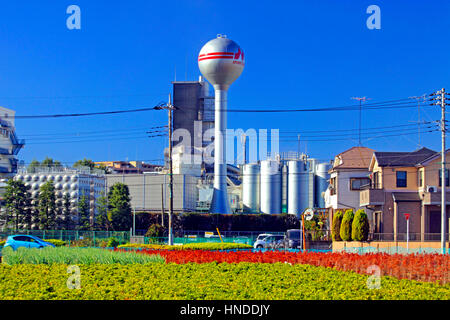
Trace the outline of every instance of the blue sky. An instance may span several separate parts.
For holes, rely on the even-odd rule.
[[[241,1],[86,1],[3,1],[0,7],[0,105],[15,110],[18,115],[104,111],[151,106],[166,100],[176,73],[177,80],[198,80],[197,55],[203,44],[221,33],[236,41],[245,50],[246,66],[241,76],[231,87],[229,93],[229,108],[314,108],[355,104],[351,97],[370,96],[371,102],[400,99],[425,94],[444,87],[450,92],[450,20],[445,18],[450,9],[449,1]],[[28,120],[16,119],[17,136],[27,139],[27,144],[18,157],[28,163],[34,158],[42,160],[46,155],[68,163],[84,157],[96,160],[146,160],[161,159],[163,148],[168,144],[164,138],[145,138],[146,128],[167,124],[167,114],[161,111],[97,117]],[[337,135],[342,129],[358,129],[358,111],[261,114],[228,113],[228,128],[271,128],[292,132],[293,138],[280,140],[280,151],[297,150],[296,131],[328,131]],[[418,119],[417,108],[363,111],[362,126],[368,128],[411,124]],[[326,160],[358,143],[356,131],[354,136],[346,140],[301,142],[300,147],[313,157]],[[363,140],[363,145],[382,151],[408,151],[417,148],[417,133],[408,135]],[[81,9],[81,30],[68,30],[66,26],[66,7],[76,3]],[[381,8],[381,30],[368,30],[366,8],[374,3]],[[421,144],[437,151],[440,147],[440,133],[422,134]],[[441,118],[438,107],[423,106],[420,119],[429,121]],[[89,142],[72,142],[84,139]]]

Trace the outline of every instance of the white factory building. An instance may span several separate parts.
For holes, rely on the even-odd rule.
[[[76,224],[78,214],[77,210],[80,199],[84,195],[88,198],[91,212],[94,216],[97,212],[97,202],[99,198],[105,194],[106,188],[106,180],[105,175],[102,170],[93,169],[92,171],[89,167],[79,168],[53,167],[38,167],[29,172],[27,168],[18,168],[18,172],[14,178],[16,180],[20,180],[24,182],[26,186],[29,186],[32,199],[32,204],[37,204],[40,187],[48,181],[52,181],[55,187],[56,202],[57,206],[62,206],[63,202],[63,198],[66,194],[70,196],[73,218]]]

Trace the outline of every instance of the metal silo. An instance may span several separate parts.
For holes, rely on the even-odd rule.
[[[260,172],[259,164],[247,164],[243,166],[243,174],[242,181],[243,187],[242,191],[243,207],[245,212],[259,212],[260,204],[260,180],[259,176]]]
[[[314,188],[315,184],[314,173],[315,160],[298,160],[288,161],[288,214],[295,214],[298,216],[303,213],[305,209],[314,207]]]
[[[304,177],[307,171],[306,162],[299,160],[295,160],[291,161],[288,161],[287,165],[288,165],[288,214],[294,214],[298,216],[303,212],[303,206],[305,202],[305,195],[302,193],[306,187]]]
[[[328,171],[331,167],[331,163],[321,163],[316,165],[315,176],[316,183],[315,198],[316,206],[321,208],[325,208],[325,201],[323,196],[322,195],[327,189],[329,184],[328,180],[330,179],[330,175],[329,175]]]
[[[270,160],[261,161],[260,190],[260,205],[261,213],[272,214],[277,214],[281,213],[281,178],[280,165],[278,161]]]

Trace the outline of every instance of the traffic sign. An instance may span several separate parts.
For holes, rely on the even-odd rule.
[[[310,208],[309,208],[305,210],[303,214],[304,214],[306,220],[312,220],[312,219],[314,215],[314,210]]]
[[[407,221],[409,220],[410,214],[408,213],[404,213],[404,215]]]

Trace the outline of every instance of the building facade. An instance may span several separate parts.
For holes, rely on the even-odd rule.
[[[169,180],[168,175],[156,173],[145,173],[143,174],[122,174],[124,175],[110,174],[106,175],[107,187],[108,191],[116,183],[122,183],[127,185],[129,189],[131,200],[131,204],[132,208],[141,211],[157,212],[168,211],[169,207]],[[173,174],[173,210],[177,212],[188,212],[196,210],[198,195],[198,190],[197,186],[198,178],[187,175]]]
[[[100,170],[92,170],[88,167],[82,168],[46,167],[38,167],[33,169],[33,172],[29,172],[26,168],[19,168],[17,174],[13,179],[23,181],[25,185],[29,187],[29,192],[31,193],[32,205],[37,205],[40,187],[48,181],[52,181],[55,187],[56,205],[60,208],[63,204],[63,199],[66,194],[70,197],[72,217],[72,221],[76,225],[78,221],[78,204],[84,195],[89,202],[90,212],[91,217],[95,217],[97,213],[98,201],[100,197],[105,195],[106,187],[106,180],[104,172]],[[38,228],[35,224],[32,228]]]
[[[374,150],[364,147],[353,147],[335,156],[332,167],[329,171],[330,175],[330,181],[329,186],[325,193],[325,207],[328,208],[329,216],[329,221],[332,221],[334,212],[339,209],[352,209],[357,210],[360,206],[360,191],[363,186],[370,184],[370,177],[369,166]],[[371,210],[366,210],[370,220],[372,220]]]
[[[14,176],[17,171],[18,165],[18,160],[16,156],[20,150],[24,147],[25,141],[17,138],[15,131],[15,111],[2,107],[0,107],[0,178],[10,178]]]

